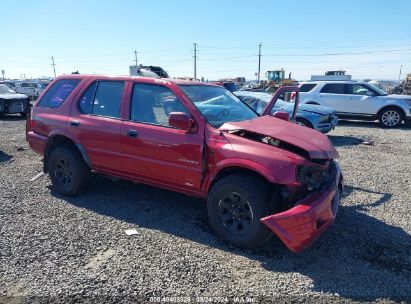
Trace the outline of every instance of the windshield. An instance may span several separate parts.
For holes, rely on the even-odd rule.
[[[367,85],[372,89],[372,90],[377,91],[378,94],[383,96],[388,95],[388,93],[381,89],[373,85],[368,83]]]
[[[179,86],[207,120],[209,124],[216,128],[218,128],[226,122],[234,122],[248,120],[258,117],[258,114],[256,113],[230,92],[224,88],[204,85],[179,85]]]
[[[15,93],[12,89],[7,86],[3,84],[0,84],[0,94],[6,94]]]

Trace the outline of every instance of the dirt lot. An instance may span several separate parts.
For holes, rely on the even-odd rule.
[[[345,175],[346,189],[335,225],[310,248],[301,254],[292,254],[275,238],[264,248],[253,251],[244,251],[226,246],[213,235],[207,221],[204,201],[178,194],[124,181],[116,182],[96,176],[90,190],[82,196],[74,198],[63,197],[52,191],[48,177],[43,176],[33,182],[29,180],[41,171],[42,165],[39,156],[30,151],[24,139],[24,120],[11,116],[0,120],[0,303],[9,301],[14,302],[85,300],[98,303],[109,302],[148,301],[150,297],[178,296],[182,300],[194,300],[196,296],[221,298],[204,298],[196,300],[223,300],[227,297],[240,300],[271,301],[349,302],[354,301],[411,301],[411,214],[410,210],[411,178],[411,128],[391,130],[380,129],[376,123],[343,123],[329,135],[341,155],[339,162]],[[137,229],[138,235],[130,237],[125,234],[124,229]],[[372,141],[373,145],[361,144],[363,140]]]

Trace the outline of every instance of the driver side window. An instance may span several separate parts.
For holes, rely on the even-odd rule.
[[[360,84],[349,84],[347,88],[347,94],[358,95],[373,95],[373,92],[369,90],[369,89],[364,86]]]
[[[133,121],[144,123],[169,127],[169,116],[171,112],[182,112],[187,114],[189,113],[178,98],[167,88],[165,86],[138,83],[133,85],[133,90],[131,108],[130,119]]]

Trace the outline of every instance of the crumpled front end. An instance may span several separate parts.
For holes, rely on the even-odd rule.
[[[296,202],[293,207],[285,211],[262,218],[261,221],[268,227],[280,238],[287,248],[294,252],[299,252],[305,249],[317,239],[333,222],[336,216],[340,200],[340,195],[343,188],[343,178],[339,167],[336,162],[331,162],[326,173],[314,179],[308,180],[317,172],[301,172],[302,182],[307,185],[311,192],[303,198]],[[312,191],[317,186],[322,187],[318,190]],[[319,185],[315,184],[314,180],[320,183]],[[321,179],[327,179],[322,182]]]

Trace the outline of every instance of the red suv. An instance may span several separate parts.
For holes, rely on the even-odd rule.
[[[209,219],[212,227],[221,238],[234,245],[245,248],[257,247],[266,242],[274,232],[290,250],[297,252],[303,250],[331,225],[336,215],[342,188],[342,178],[339,167],[334,160],[339,155],[327,137],[319,132],[299,126],[286,120],[283,115],[261,117],[245,104],[223,87],[197,82],[137,77],[119,77],[88,75],[70,75],[56,78],[36,102],[27,121],[27,139],[32,149],[44,157],[44,171],[49,173],[54,189],[65,195],[78,195],[87,185],[91,171],[140,182],[208,199],[207,204]]]

